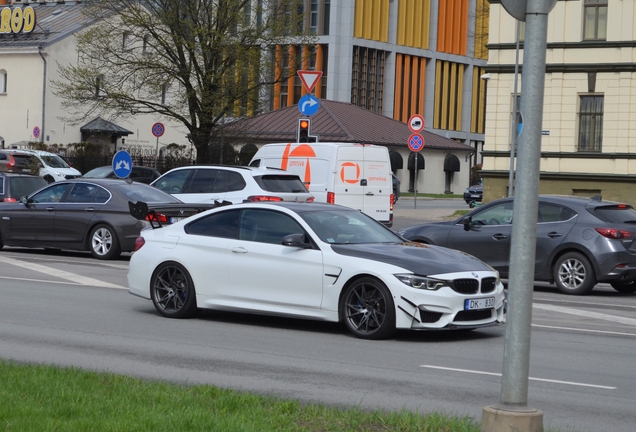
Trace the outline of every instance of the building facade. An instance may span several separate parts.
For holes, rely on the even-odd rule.
[[[636,204],[636,101],[636,2],[632,0],[560,0],[548,16],[546,74],[540,169],[540,193],[550,193],[587,196],[601,195],[605,199]],[[491,76],[487,90],[486,144],[483,153],[484,201],[508,195],[511,142],[514,137],[514,93],[517,21],[508,14],[498,0],[490,0],[489,59],[487,69]],[[523,97],[522,79],[523,67],[521,63],[518,76],[518,99]],[[519,62],[523,60],[524,26],[521,22]]]

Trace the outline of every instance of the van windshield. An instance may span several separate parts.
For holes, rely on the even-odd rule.
[[[41,158],[45,164],[46,165],[52,168],[70,168],[70,166],[60,157],[56,155],[42,155]]]

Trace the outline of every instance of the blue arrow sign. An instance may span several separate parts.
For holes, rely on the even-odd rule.
[[[112,167],[115,174],[120,178],[125,178],[129,176],[132,170],[132,159],[129,153],[124,150],[120,150],[114,155],[112,162]]]
[[[311,94],[306,94],[305,96],[301,97],[298,103],[298,108],[300,112],[304,115],[309,116],[314,115],[318,110],[320,106],[318,98]]]

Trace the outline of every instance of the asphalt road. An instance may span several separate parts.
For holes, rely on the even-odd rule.
[[[499,402],[505,326],[469,332],[399,332],[395,338],[384,341],[363,341],[350,337],[343,327],[336,324],[205,311],[195,320],[171,320],[159,317],[150,302],[129,295],[126,290],[127,258],[111,262],[96,261],[87,254],[61,253],[5,248],[0,254],[0,357],[20,361],[74,366],[150,378],[192,383],[203,383],[314,402],[396,410],[404,408],[424,412],[437,410],[480,418],[483,406]],[[594,431],[633,431],[635,422],[633,390],[636,384],[633,364],[636,351],[636,295],[621,295],[603,284],[586,297],[564,297],[548,284],[536,284],[534,299],[529,394],[529,405],[544,411],[544,426],[563,430]]]

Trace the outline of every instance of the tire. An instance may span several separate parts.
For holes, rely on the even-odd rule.
[[[42,178],[49,184],[55,182],[55,180],[52,176],[48,175]]]
[[[577,252],[568,252],[559,257],[555,263],[553,271],[553,278],[558,289],[564,294],[577,295],[581,295],[589,293],[593,288],[596,283],[594,271],[590,262],[585,256]]]
[[[385,285],[377,279],[369,277],[364,277],[355,281],[346,288],[342,297],[340,307],[340,315],[349,331],[357,338],[372,340],[387,338],[395,332],[395,308],[391,293]]]
[[[197,311],[196,296],[194,284],[191,277],[186,269],[181,265],[175,262],[166,262],[158,266],[151,278],[150,292],[152,301],[156,309],[162,316],[170,318],[186,318],[194,316]]]
[[[91,231],[88,240],[89,248],[94,258],[104,260],[108,260],[116,258],[121,254],[121,248],[116,234],[113,228],[105,224],[97,224]]]
[[[636,280],[632,280],[630,281],[615,281],[610,283],[613,288],[617,291],[623,293],[635,293],[636,291]]]

